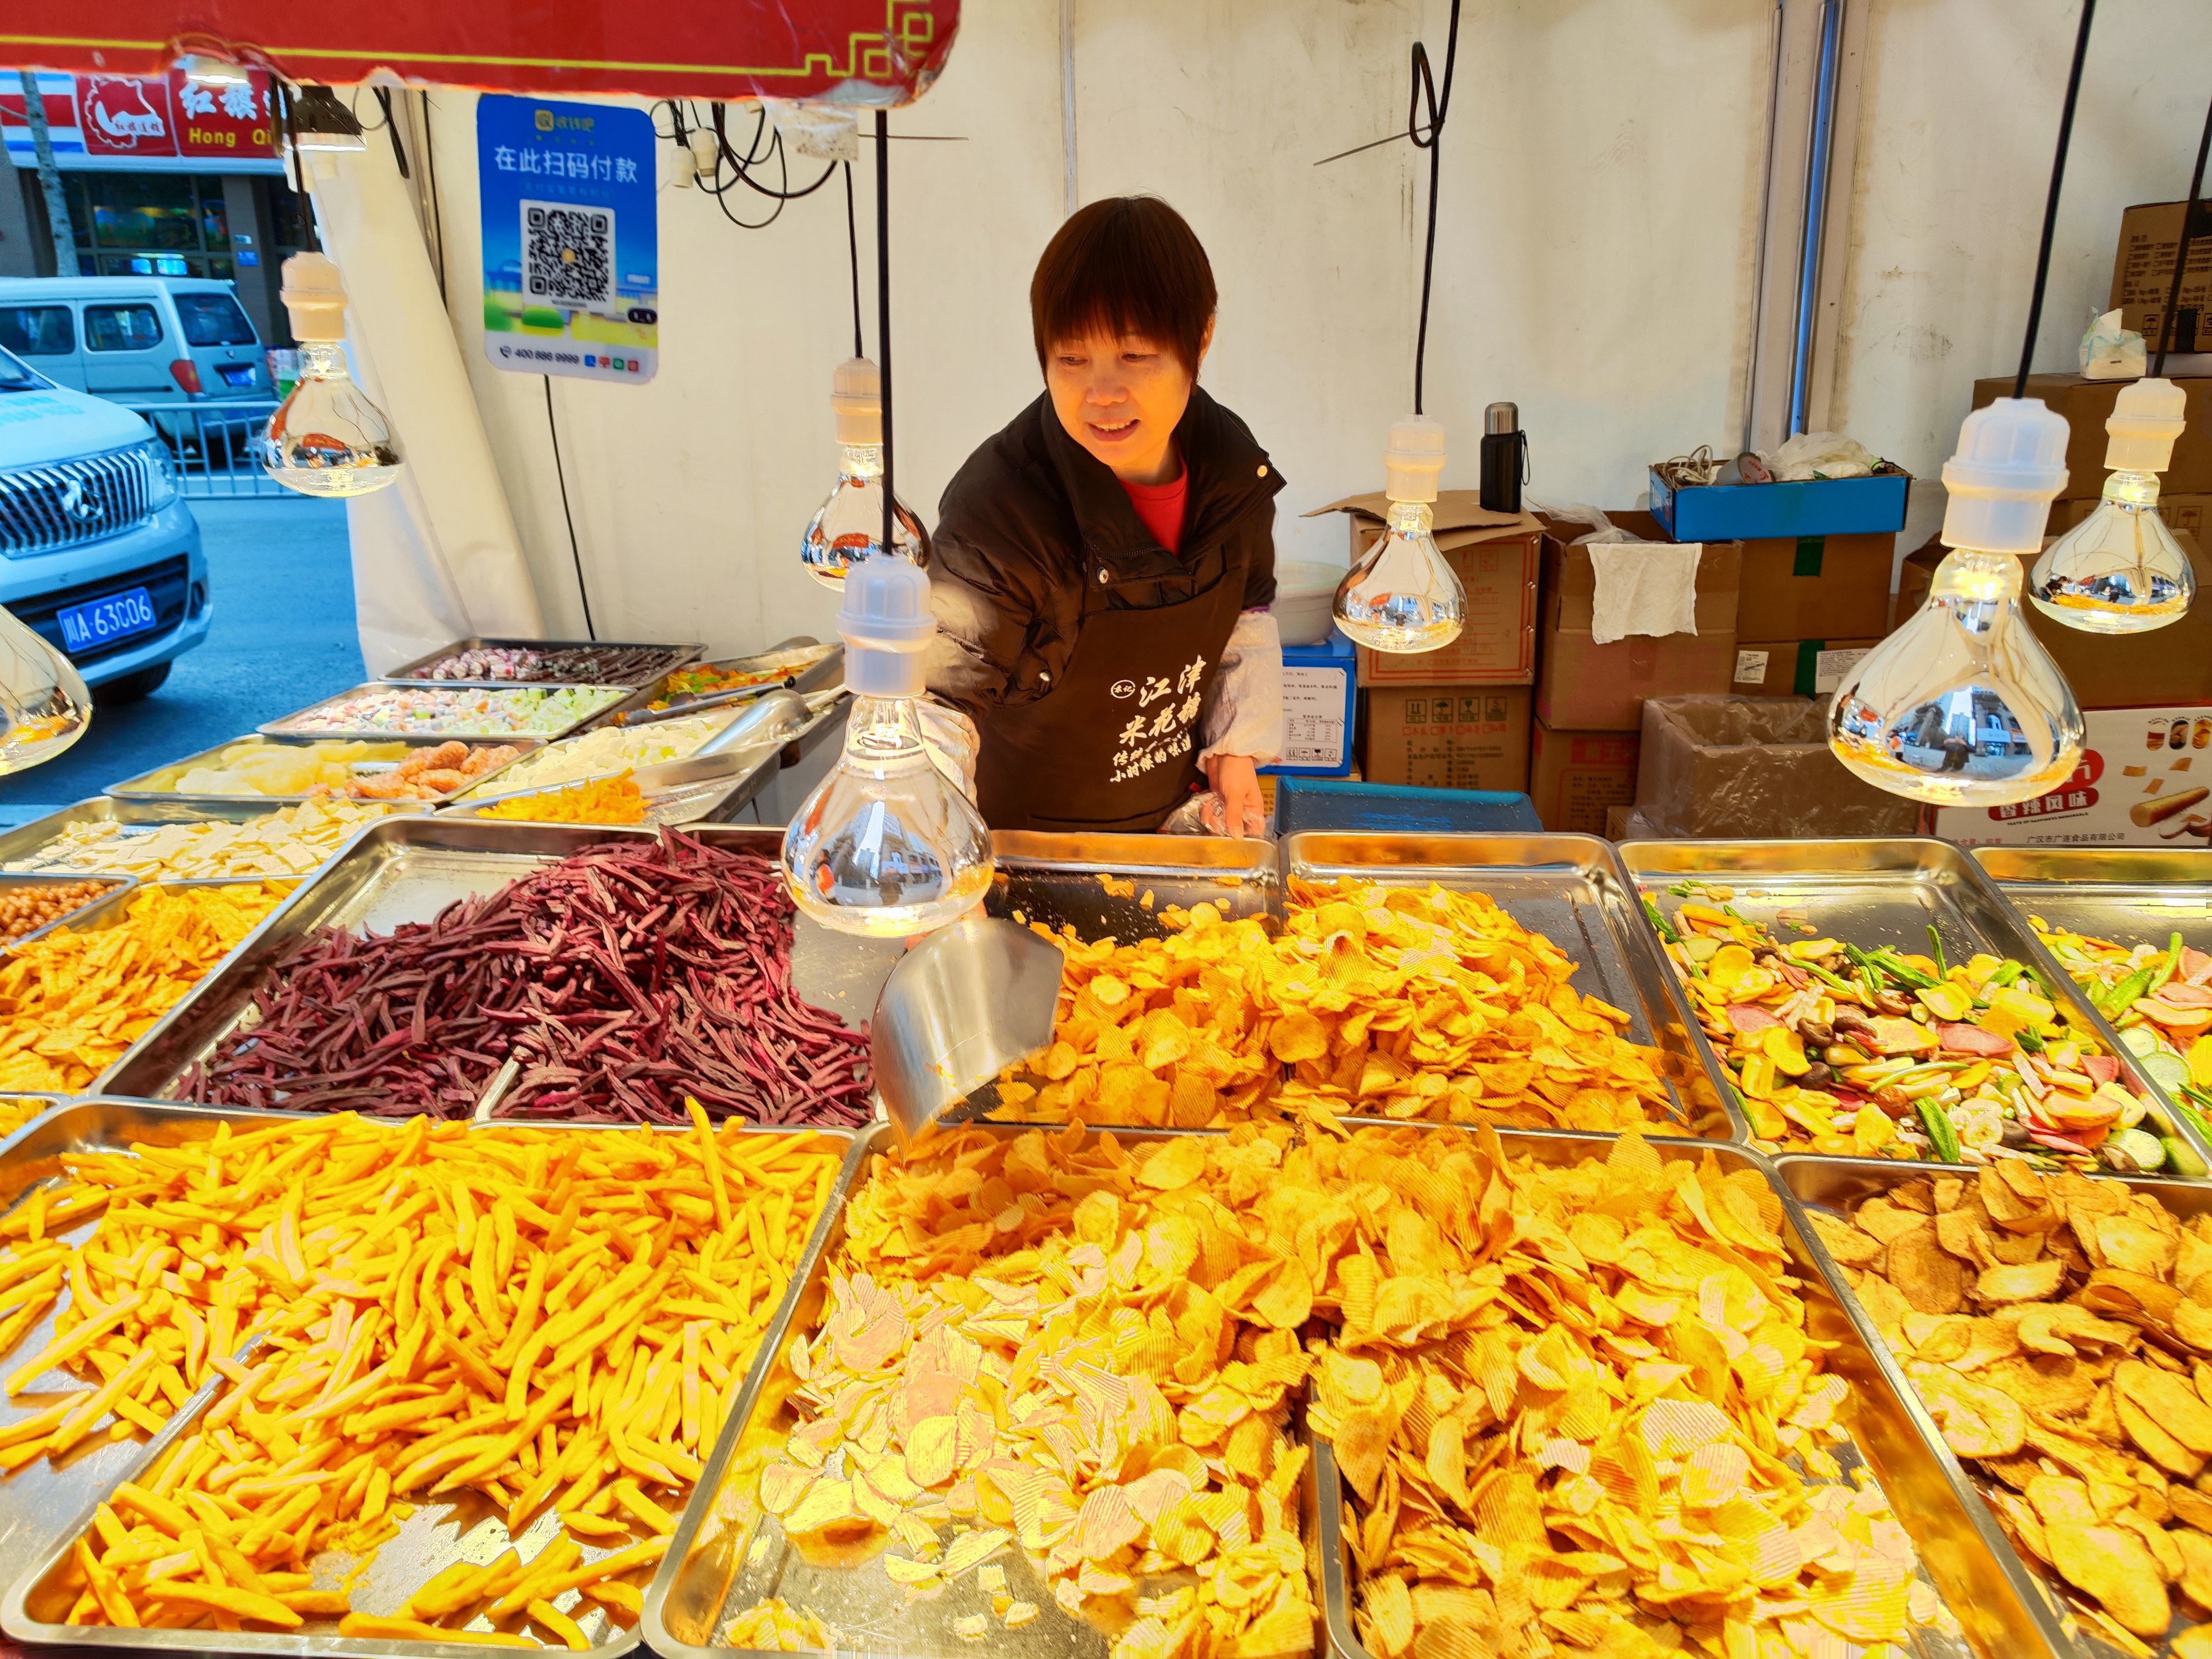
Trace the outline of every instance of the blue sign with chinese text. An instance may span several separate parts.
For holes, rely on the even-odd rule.
[[[653,129],[648,115],[633,108],[487,94],[477,103],[486,357],[494,366],[512,370],[641,384],[653,377],[657,365],[658,259]]]

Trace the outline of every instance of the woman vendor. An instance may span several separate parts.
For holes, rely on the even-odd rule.
[[[930,690],[978,727],[977,804],[994,829],[1152,832],[1198,790],[1212,789],[1206,826],[1216,833],[1256,834],[1266,817],[1255,769],[1276,759],[1281,741],[1281,651],[1274,619],[1273,500],[1283,481],[1243,421],[1195,384],[1215,327],[1216,288],[1206,253],[1185,220],[1158,198],[1132,196],[1097,201],[1070,217],[1045,248],[1030,289],[1033,331],[1046,389],[1036,401],[974,452],[941,500],[931,573],[940,637],[931,659]]]

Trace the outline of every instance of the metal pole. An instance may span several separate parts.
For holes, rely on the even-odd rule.
[[[1825,0],[1808,157],[1787,436],[1804,431],[1812,376],[1812,359],[1824,225],[1826,217],[1835,100],[1841,51],[1844,0]]]
[[[1078,192],[1076,92],[1074,52],[1075,28],[1074,12],[1075,0],[1060,0],[1060,36],[1062,114],[1066,216],[1073,216],[1079,204]]]
[[[52,148],[47,115],[34,70],[22,70],[18,72],[25,98],[27,124],[33,137],[37,167],[56,255],[56,275],[64,277],[79,275],[72,223]]]

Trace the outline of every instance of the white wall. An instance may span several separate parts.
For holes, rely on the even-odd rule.
[[[1473,485],[1483,405],[1516,400],[1532,441],[1536,497],[1633,505],[1651,462],[1708,442],[1729,450],[1741,428],[1766,98],[1770,7],[1760,0],[1469,0],[1445,151],[1426,404],[1452,434],[1446,485]],[[1379,483],[1386,427],[1409,406],[1426,161],[1402,143],[1316,169],[1314,161],[1402,126],[1413,39],[1441,47],[1446,0],[1076,0],[1079,194],[1154,190],[1190,216],[1212,258],[1223,299],[1206,384],[1248,420],[1288,477],[1278,538],[1283,556],[1342,560],[1341,521],[1297,514]],[[662,363],[648,387],[552,383],[577,536],[602,637],[699,637],[726,652],[830,629],[835,599],[799,575],[793,548],[835,474],[828,375],[851,343],[842,193],[834,184],[758,233],[733,229],[698,191],[661,191]],[[1874,15],[1837,407],[1855,434],[1926,476],[1947,453],[1974,376],[2005,368],[2015,347],[2074,13],[2070,0],[1870,0]],[[965,143],[893,144],[896,353],[901,493],[928,516],[960,460],[1036,395],[1026,283],[1064,208],[1058,5],[1054,0],[965,0],[960,37],[943,78],[892,130],[963,136]],[[2212,9],[2199,0],[2107,4],[2083,109],[2041,364],[2068,362],[2086,299],[2102,293],[2121,204],[2179,194],[2201,113]],[[433,94],[452,310],[551,629],[580,634],[581,617],[547,432],[544,383],[482,362],[471,96]],[[866,153],[859,173],[866,262],[874,174]]]
[[[1835,408],[1842,424],[1929,481],[1953,449],[1977,379],[2012,375],[2018,367],[2063,97],[2079,17],[2077,0],[1872,0]],[[2084,73],[2033,368],[2072,372],[2090,309],[2106,307],[2123,209],[2184,197],[2212,86],[2212,9],[2203,0],[2109,2],[2099,9]]]

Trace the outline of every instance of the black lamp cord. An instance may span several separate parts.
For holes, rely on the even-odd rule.
[[[883,548],[887,555],[895,550],[896,502],[893,463],[893,389],[890,312],[890,231],[887,112],[879,107],[874,114],[874,134],[877,169],[877,216],[879,368],[884,468]]]
[[[862,323],[862,307],[854,190],[850,162],[842,166],[847,212],[851,276],[854,332],[854,356],[855,359],[865,357]]]
[[[2056,222],[2072,130],[2094,17],[2095,0],[2083,0],[2079,26],[2063,108],[2047,199],[2024,343],[2013,395],[2016,398],[2025,398],[2039,326],[2055,234]]]
[[[2209,108],[2206,123],[2196,157],[2188,198],[2179,233],[2177,253],[2166,304],[2162,317],[2155,362],[2151,370],[2152,376],[2162,376],[2175,322],[2191,238],[2191,229],[2198,210],[2209,152],[2212,150],[2212,108]]]
[[[584,572],[565,479],[554,411],[550,375],[543,376],[549,429],[562,505],[583,611],[587,638],[596,642],[596,632],[592,616]]]
[[[1437,175],[1441,131],[1448,112],[1455,71],[1460,0],[1452,0],[1444,70],[1440,91],[1425,45],[1417,41],[1411,49],[1412,75],[1407,136],[1416,147],[1429,151],[1430,168],[1426,231],[1414,377],[1413,413],[1424,414],[1425,340],[1430,310],[1437,208]],[[1420,121],[1425,104],[1426,135]]]

